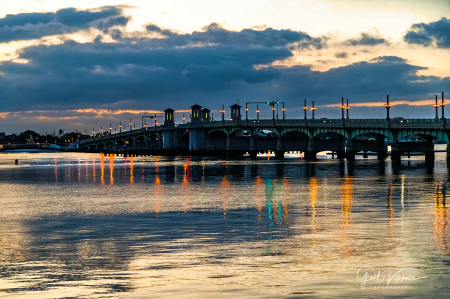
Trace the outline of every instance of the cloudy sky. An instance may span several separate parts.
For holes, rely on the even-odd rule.
[[[177,118],[180,123],[183,112],[189,117],[189,107],[196,103],[211,109],[217,119],[222,105],[228,107],[236,102],[280,100],[286,102],[287,118],[303,118],[303,100],[317,105],[316,117],[340,117],[340,98],[349,98],[351,118],[385,118],[384,102],[388,94],[392,102],[391,115],[415,118],[433,118],[435,114],[433,106],[435,95],[445,91],[450,96],[450,2],[446,0],[284,0],[209,1],[205,0],[126,1],[80,0],[75,1],[37,0],[15,0],[1,3],[0,11],[0,132],[12,133],[32,129],[42,133],[56,130],[92,132],[92,128],[118,127],[119,122],[128,124],[131,119],[140,128],[143,113],[157,113],[169,107],[177,110]],[[270,108],[262,106],[262,116],[271,117]],[[250,118],[255,116],[255,107],[250,106]]]

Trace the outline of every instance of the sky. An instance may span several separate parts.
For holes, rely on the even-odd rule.
[[[182,123],[183,112],[188,121],[190,106],[196,103],[212,110],[214,118],[219,119],[222,105],[226,108],[226,118],[230,113],[229,106],[237,102],[243,106],[250,101],[278,101],[286,103],[286,118],[303,118],[303,105],[306,98],[308,107],[314,101],[316,108],[315,117],[339,118],[341,97],[349,100],[351,118],[386,118],[384,103],[388,94],[391,102],[390,117],[421,118],[434,118],[435,112],[433,105],[437,94],[440,101],[442,92],[450,95],[450,2],[446,0],[284,0],[209,1],[191,0],[140,1],[66,0],[18,0],[2,3],[0,7],[0,132],[16,133],[29,129],[42,133],[62,130],[88,132],[118,128],[120,122],[128,128],[130,121],[139,129],[143,115],[159,114],[169,107],[176,110],[176,122]],[[271,106],[261,105],[261,118],[271,118]],[[249,118],[256,118],[256,107],[249,105]],[[145,118],[150,127],[154,120]]]

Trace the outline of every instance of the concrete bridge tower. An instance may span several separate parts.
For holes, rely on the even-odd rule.
[[[210,111],[212,110],[205,108],[204,108],[200,111],[202,111],[202,118],[203,122],[210,122],[211,118]]]
[[[237,104],[233,104],[235,105],[230,106],[231,110],[231,120],[241,120],[241,115],[240,110],[241,106]]]
[[[174,110],[170,108],[164,110],[165,114],[164,127],[168,130],[164,130],[162,134],[163,144],[163,149],[174,150],[178,149],[180,144],[179,141],[181,137],[180,135],[181,135],[180,131],[176,129],[175,125],[174,116]]]
[[[196,104],[192,106],[191,107],[192,110],[191,115],[191,124],[197,124],[201,123],[203,119],[202,116],[202,106]]]
[[[169,108],[165,110],[164,109],[165,115],[164,127],[166,128],[170,127],[174,127],[174,110],[170,108]]]
[[[206,132],[202,126],[203,120],[203,115],[202,106],[196,104],[191,107],[192,111],[191,118],[191,128],[189,131],[189,152],[192,154],[202,154],[206,149]]]

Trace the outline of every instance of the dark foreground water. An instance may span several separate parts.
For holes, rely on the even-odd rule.
[[[449,212],[446,196],[449,176],[444,154],[438,153],[434,165],[426,165],[422,157],[412,157],[398,165],[369,158],[349,162],[327,159],[307,163],[295,155],[279,162],[262,157],[257,160],[242,160],[146,157],[132,158],[110,157],[94,154],[40,153],[1,153],[0,162],[0,298],[290,298],[337,297],[350,298],[373,297],[450,297],[450,265]],[[19,165],[14,165],[14,159],[19,159]]]

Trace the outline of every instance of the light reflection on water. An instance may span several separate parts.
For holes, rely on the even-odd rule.
[[[0,186],[2,193],[0,220],[0,297],[51,298],[76,297],[80,298],[151,297],[302,297],[422,296],[428,293],[435,297],[450,295],[447,282],[450,277],[449,213],[446,201],[446,193],[449,176],[444,154],[437,153],[434,165],[426,165],[422,157],[413,157],[399,165],[372,159],[363,159],[350,162],[335,160],[304,161],[298,158],[289,158],[283,161],[260,159],[227,160],[214,158],[110,157],[93,154],[43,153],[0,153]],[[365,265],[382,270],[390,269],[417,268],[420,275],[429,278],[408,283],[412,288],[404,289],[361,289],[356,277],[357,270]],[[19,159],[19,165],[14,165],[14,159]]]

